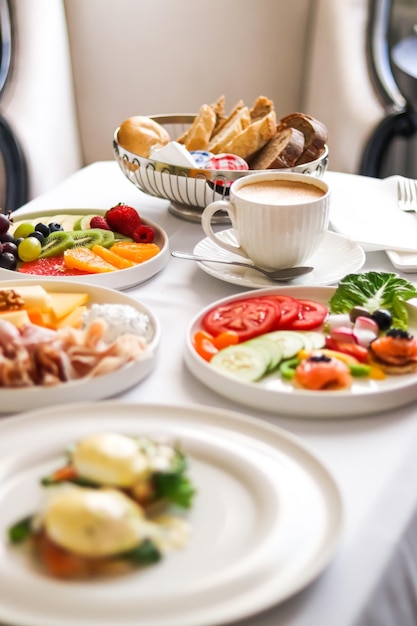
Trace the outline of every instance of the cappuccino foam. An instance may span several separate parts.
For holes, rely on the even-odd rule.
[[[244,185],[237,190],[236,195],[244,199],[265,204],[280,205],[300,204],[315,200],[325,195],[325,191],[314,185],[296,181],[280,180],[266,180]]]

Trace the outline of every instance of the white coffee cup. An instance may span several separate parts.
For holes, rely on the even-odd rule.
[[[221,200],[211,203],[204,209],[201,219],[202,227],[206,235],[218,246],[253,261],[256,265],[269,269],[287,268],[302,264],[316,252],[328,228],[330,189],[324,181],[305,174],[268,172],[245,175],[232,183],[230,190],[230,201]],[[238,242],[237,246],[224,242],[212,229],[212,216],[219,210],[227,212],[231,220],[233,229]]]

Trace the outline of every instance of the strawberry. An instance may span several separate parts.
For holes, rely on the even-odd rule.
[[[154,239],[155,235],[155,231],[152,227],[147,225],[141,224],[132,234],[133,240],[137,243],[152,243]]]
[[[91,219],[89,228],[98,228],[107,230],[111,230],[111,229],[107,222],[105,218],[101,216],[95,216]]]
[[[120,233],[125,236],[132,237],[134,231],[136,231],[142,223],[136,209],[125,204],[120,203],[113,207],[106,212],[105,217],[107,223],[113,231]]]

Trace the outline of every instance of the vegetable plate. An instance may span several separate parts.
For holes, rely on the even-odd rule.
[[[219,394],[241,404],[277,414],[316,418],[333,418],[374,413],[403,405],[417,399],[417,314],[417,291],[411,283],[392,273],[369,272],[346,275],[337,288],[289,286],[258,290],[223,299],[207,307],[193,319],[187,331],[185,357],[186,364],[198,379]]]

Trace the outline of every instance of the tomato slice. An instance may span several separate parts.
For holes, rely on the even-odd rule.
[[[234,331],[238,336],[240,341],[244,341],[260,334],[266,333],[273,329],[278,322],[281,314],[279,303],[268,297],[253,297],[234,301],[216,306],[205,314],[202,320],[202,326],[208,332],[216,336],[225,331]]]
[[[295,298],[290,296],[282,295],[275,295],[273,296],[268,296],[268,297],[279,303],[281,314],[280,318],[274,330],[279,330],[287,328],[287,325],[297,319],[300,310],[300,306],[299,301]]]
[[[315,301],[298,299],[298,302],[300,306],[297,318],[292,321],[283,329],[288,330],[311,330],[320,327],[324,321],[328,313],[328,308],[324,305]]]

